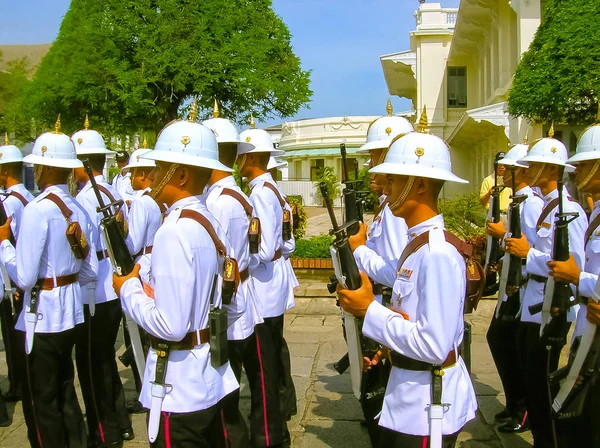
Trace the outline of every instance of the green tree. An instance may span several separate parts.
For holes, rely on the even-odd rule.
[[[582,124],[594,121],[600,94],[600,23],[597,19],[600,15],[600,2],[596,0],[548,0],[542,21],[528,51],[524,54],[515,74],[513,86],[509,94],[508,109],[510,114],[524,117],[533,122],[540,123],[555,122],[559,123]]]
[[[2,135],[6,132],[10,133],[15,132],[18,137],[22,137],[21,132],[21,123],[27,119],[22,115],[19,105],[20,95],[29,81],[28,76],[30,64],[26,58],[13,60],[8,62],[3,70],[0,70],[0,131]],[[3,56],[0,52],[0,62]]]
[[[309,87],[309,72],[303,70],[291,47],[289,30],[273,10],[271,0],[103,0],[73,0],[63,20],[58,37],[45,57],[24,96],[25,108],[49,128],[60,111],[64,128],[68,131],[79,129],[85,114],[89,114],[92,125],[111,135],[121,135],[144,131],[158,131],[169,121],[176,118],[192,95],[196,95],[204,115],[207,119],[215,98],[219,100],[222,115],[240,122],[248,119],[251,113],[258,118],[292,115],[308,102],[312,93]]]
[[[316,177],[315,186],[317,190],[317,197],[323,199],[319,187],[320,183],[324,182],[329,198],[333,201],[339,197],[341,192],[340,185],[336,175],[333,167],[325,166],[317,170]]]

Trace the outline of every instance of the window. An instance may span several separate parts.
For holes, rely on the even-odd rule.
[[[317,179],[317,174],[318,170],[324,167],[324,159],[314,159],[312,162],[311,166],[310,179],[312,181],[316,181]]]
[[[447,74],[448,108],[467,108],[467,71],[466,67],[448,67]]]
[[[302,172],[302,161],[298,160],[297,159],[294,163],[294,177],[296,180],[300,180],[303,179]]]

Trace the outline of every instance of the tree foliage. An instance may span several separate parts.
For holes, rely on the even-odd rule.
[[[207,119],[215,98],[219,100],[222,116],[238,121],[247,120],[252,112],[256,118],[293,115],[310,100],[309,72],[303,70],[291,47],[289,30],[272,9],[271,0],[103,0],[73,0],[63,20],[58,37],[45,57],[24,96],[24,107],[47,126],[51,125],[60,111],[64,127],[69,131],[81,128],[83,117],[88,112],[93,126],[113,135],[121,135],[144,131],[158,132],[168,121],[175,119],[192,95],[196,95]]]
[[[8,62],[3,70],[0,70],[0,131],[2,134],[16,132],[19,128],[18,124],[26,120],[26,117],[22,116],[19,102],[21,93],[29,81],[28,76],[30,65],[27,58],[13,60]],[[0,62],[3,56],[0,52]]]
[[[600,2],[596,0],[548,0],[542,21],[528,51],[524,53],[516,72],[508,103],[510,114],[524,117],[533,122],[540,123],[555,122],[559,123],[582,124],[593,122],[597,110],[600,97],[600,11]]]

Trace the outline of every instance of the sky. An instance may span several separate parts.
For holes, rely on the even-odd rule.
[[[388,93],[380,62],[380,56],[410,49],[409,32],[415,29],[416,24],[413,14],[419,5],[418,0],[273,0],[273,7],[290,29],[294,51],[301,59],[303,68],[311,71],[311,88],[314,93],[309,108],[302,108],[296,116],[283,119],[273,119],[262,125],[270,125],[302,118],[317,118],[333,116],[368,115],[384,115]],[[0,29],[0,44],[24,44],[47,43],[53,41],[58,33],[61,21],[69,5],[70,0],[30,0],[24,1],[0,0],[0,15],[2,22]],[[396,112],[411,110],[410,100],[393,96],[392,101]],[[443,7],[457,7],[460,0],[439,0]]]

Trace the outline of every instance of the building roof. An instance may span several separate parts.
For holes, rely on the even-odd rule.
[[[396,95],[402,97],[411,99],[415,102],[417,92],[416,69],[417,62],[416,53],[410,50],[381,56],[380,58],[386,82],[390,95]]]

